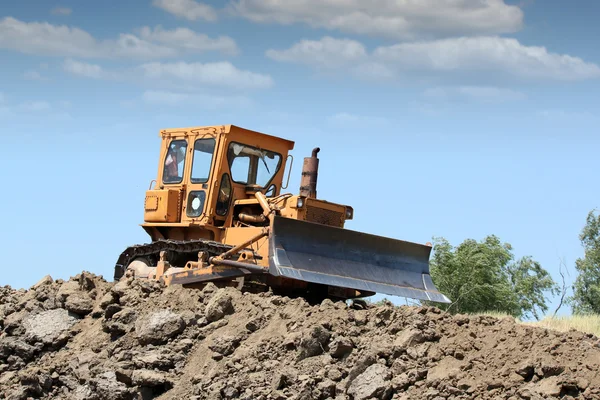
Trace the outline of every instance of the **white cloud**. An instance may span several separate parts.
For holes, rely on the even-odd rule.
[[[160,25],[152,29],[149,27],[143,27],[140,31],[140,37],[148,41],[159,43],[169,46],[178,46],[187,49],[197,51],[219,51],[228,54],[238,54],[238,49],[236,43],[232,38],[225,36],[220,36],[214,40],[205,34],[200,34],[187,28],[178,28],[171,30],[165,30]]]
[[[335,68],[359,61],[361,62],[366,59],[367,55],[365,47],[359,42],[353,40],[343,39],[337,39],[327,36],[318,41],[308,40],[302,40],[288,49],[279,51],[275,50],[267,50],[266,54],[268,57],[277,61],[305,64],[319,68]]]
[[[54,15],[65,16],[71,15],[72,14],[72,10],[71,8],[63,7],[56,7],[50,12]]]
[[[266,51],[266,56],[276,61],[307,65],[323,72],[330,71],[337,74],[342,67],[351,73],[366,79],[382,80],[392,78],[395,74],[389,67],[372,59],[363,44],[355,40],[343,39],[338,39],[327,36],[319,40],[302,40],[288,49],[282,50],[270,49]]]
[[[162,80],[160,79],[173,80],[193,84],[197,84],[213,86],[221,86],[239,89],[258,89],[271,87],[274,84],[272,78],[268,75],[261,74],[239,69],[228,62],[202,63],[188,63],[184,62],[168,63],[161,63],[155,62],[144,64],[140,67],[145,77],[151,80]]]
[[[600,78],[600,67],[596,64],[585,62],[581,58],[548,52],[545,47],[525,46],[514,39],[495,37],[467,37],[407,43],[379,47],[368,54],[360,42],[325,37],[318,41],[302,41],[285,50],[268,50],[266,54],[274,60],[306,64],[322,69],[334,69],[338,70],[342,67],[359,76],[366,73],[370,77],[378,75],[385,77],[423,75],[440,77],[453,74],[482,72],[484,79],[493,80],[503,76],[531,79],[563,80],[565,81]]]
[[[372,0],[302,0],[289,1],[273,0],[236,0],[231,3],[230,12],[255,22],[287,24],[303,23],[315,28],[322,28],[356,34],[362,34],[392,38],[411,39],[417,37],[438,37],[462,35],[512,33],[521,29],[523,25],[523,12],[519,7],[505,4],[504,0]]]
[[[564,80],[576,80],[600,77],[600,67],[596,64],[584,62],[581,58],[548,52],[545,47],[531,46],[524,46],[515,39],[495,37],[464,37],[412,43],[404,43],[375,49],[373,56],[377,59],[391,63],[404,70],[427,70],[436,72],[471,71],[500,72],[525,78]]]
[[[154,0],[153,4],[158,7],[176,16],[187,19],[191,21],[195,21],[200,19],[208,21],[217,21],[217,12],[209,5],[191,0]]]
[[[442,101],[451,100],[458,98],[462,98],[487,103],[495,103],[513,101],[525,100],[527,96],[523,93],[515,90],[490,86],[460,86],[458,87],[441,87],[429,88],[423,93],[424,97],[430,100]]]
[[[246,107],[251,106],[252,102],[249,98],[241,96],[218,96],[199,94],[182,93],[166,91],[154,91],[150,90],[144,92],[142,96],[143,102],[147,104],[156,105],[173,106],[171,107],[189,106],[193,108],[206,109],[211,109],[239,107]]]
[[[107,78],[107,75],[101,66],[94,64],[86,63],[78,61],[71,59],[66,59],[63,66],[64,70],[72,74],[95,79]]]
[[[87,32],[81,29],[64,25],[54,25],[44,22],[24,22],[11,17],[7,17],[0,20],[0,48],[13,50],[28,54],[89,58],[130,58],[153,59],[178,56],[184,52],[197,52],[213,50],[231,53],[235,46],[233,39],[226,37],[212,39],[187,29],[164,30],[158,27],[153,30],[147,27],[141,28],[141,37],[129,33],[121,34],[114,40],[98,40]]]

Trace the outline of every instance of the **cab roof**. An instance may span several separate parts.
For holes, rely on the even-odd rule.
[[[189,127],[173,128],[160,129],[159,136],[161,137],[165,135],[192,132],[206,130],[213,131],[216,133],[227,134],[234,130],[238,130],[245,131],[264,136],[272,140],[277,140],[286,143],[290,150],[293,150],[295,142],[276,136],[271,135],[234,125],[230,124],[226,125],[200,126]]]

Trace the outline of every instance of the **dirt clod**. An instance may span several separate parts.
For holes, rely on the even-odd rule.
[[[170,338],[175,336],[180,333],[185,329],[185,324],[181,316],[169,310],[160,310],[162,311],[153,312],[137,320],[135,330],[141,344],[161,344],[165,342]],[[118,315],[124,311],[121,311],[112,317],[118,317]],[[130,319],[129,315],[126,319]]]

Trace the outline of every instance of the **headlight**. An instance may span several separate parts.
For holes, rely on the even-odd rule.
[[[297,201],[297,203],[296,207],[299,208],[303,208],[305,203],[305,199],[303,197],[299,197]]]
[[[192,191],[188,196],[187,208],[186,213],[188,217],[194,218],[198,217],[202,214],[206,197],[206,193],[203,191]]]
[[[353,217],[353,208],[351,207],[347,207],[346,210],[346,220],[351,220]]]

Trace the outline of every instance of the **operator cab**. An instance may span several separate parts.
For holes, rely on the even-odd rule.
[[[202,127],[162,130],[160,135],[163,140],[156,188],[149,190],[146,195],[144,226],[153,226],[171,224],[205,227],[217,227],[230,226],[232,219],[231,211],[236,200],[255,199],[255,192],[261,192],[268,197],[278,196],[281,192],[285,166],[289,151],[293,149],[294,142],[233,126],[227,126]]]

